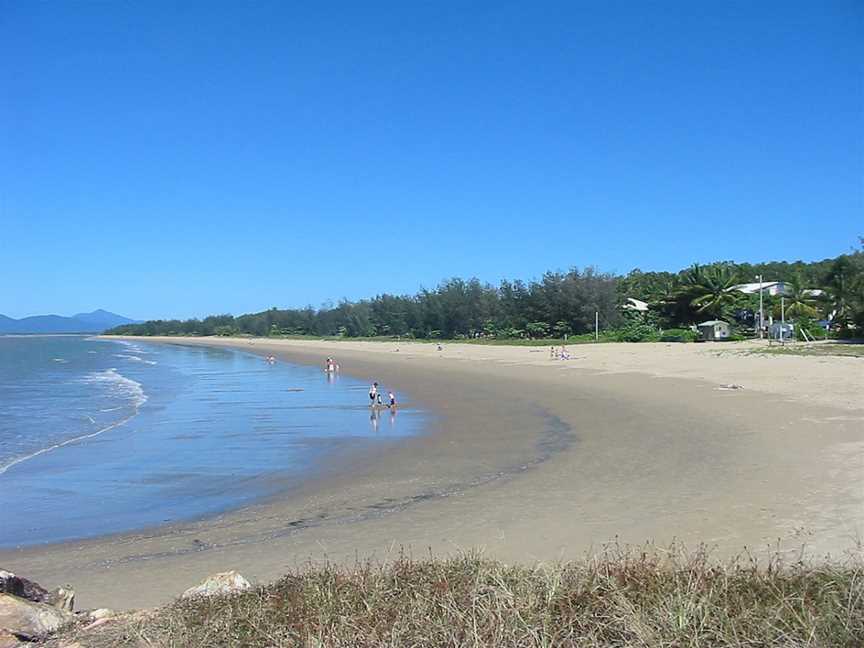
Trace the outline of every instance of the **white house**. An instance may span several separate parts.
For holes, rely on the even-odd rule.
[[[785,282],[778,281],[745,283],[732,286],[729,290],[735,290],[747,294],[757,294],[761,291],[766,294],[771,295],[785,295],[791,293],[791,285]]]

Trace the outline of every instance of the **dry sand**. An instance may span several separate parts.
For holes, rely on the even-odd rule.
[[[297,362],[322,363],[324,356],[335,356],[346,374],[396,387],[434,415],[426,434],[401,442],[383,454],[343,457],[328,473],[276,499],[210,519],[90,541],[0,553],[0,566],[49,585],[73,583],[82,606],[135,607],[164,603],[208,574],[234,568],[256,581],[266,581],[310,560],[353,561],[357,556],[384,560],[398,552],[445,554],[479,548],[502,560],[529,562],[579,558],[608,542],[709,544],[723,557],[748,550],[758,554],[772,548],[819,557],[860,550],[864,522],[864,361],[860,358],[747,355],[747,344],[632,344],[572,346],[570,361],[551,360],[548,348],[490,346],[409,344],[184,338],[164,341],[236,347]],[[744,389],[722,390],[729,383]]]

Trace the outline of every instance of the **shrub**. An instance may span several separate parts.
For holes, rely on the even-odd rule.
[[[674,328],[663,331],[660,337],[660,342],[679,342],[683,343],[688,342],[695,342],[697,338],[697,333],[689,329]]]
[[[631,323],[613,332],[614,340],[622,342],[655,342],[660,340],[660,333],[655,327],[649,324],[641,323]]]

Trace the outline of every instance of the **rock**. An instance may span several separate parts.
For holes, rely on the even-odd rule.
[[[246,590],[251,589],[251,585],[248,580],[234,570],[221,573],[209,577],[200,584],[187,590],[183,593],[182,598],[187,598],[197,596],[209,596]]]
[[[50,592],[38,584],[7,571],[0,570],[0,593],[9,594],[29,601],[49,604],[67,612],[73,612],[75,592],[68,586],[57,588]]]
[[[18,597],[37,602],[44,602],[49,593],[46,589],[34,582],[18,576],[8,571],[0,570],[0,593],[11,594]]]
[[[63,625],[74,618],[74,616],[50,605],[29,600],[5,593],[0,595],[0,628],[4,628],[14,634],[28,638],[36,638],[55,631]]]
[[[87,616],[92,620],[96,621],[97,620],[106,619],[115,617],[118,613],[111,609],[103,608],[99,608],[87,612]]]
[[[15,635],[8,631],[4,629],[0,628],[0,648],[17,648],[24,645]]]
[[[64,587],[58,587],[47,595],[43,602],[51,605],[59,609],[70,613],[73,611],[74,605],[75,591],[68,586]]]

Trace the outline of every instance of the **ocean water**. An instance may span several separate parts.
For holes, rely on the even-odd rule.
[[[413,409],[375,414],[368,409],[367,384],[341,375],[329,376],[319,368],[277,362],[271,366],[260,357],[237,350],[96,339],[80,336],[0,337],[0,548],[85,538],[213,514],[286,490],[319,472],[335,452],[390,443],[421,430],[425,414]]]

